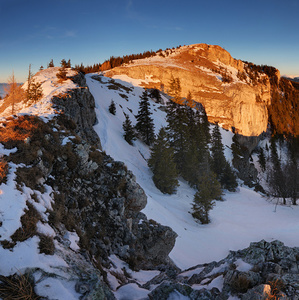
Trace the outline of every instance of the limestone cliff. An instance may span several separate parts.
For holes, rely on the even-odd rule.
[[[262,73],[253,72],[248,65],[239,60],[233,59],[229,53],[221,47],[203,44],[195,44],[197,45],[186,46],[173,50],[169,50],[158,52],[156,56],[149,58],[134,61],[129,64],[118,67],[106,72],[106,76],[122,75],[126,75],[132,78],[140,79],[144,82],[143,86],[151,88],[157,88],[167,93],[169,89],[169,83],[172,76],[180,79],[182,90],[181,96],[185,98],[190,90],[194,100],[204,105],[208,116],[211,122],[219,122],[224,127],[230,129],[234,129],[236,132],[245,136],[258,136],[267,129],[268,121],[268,114],[267,107],[270,103],[270,84],[267,75]]]

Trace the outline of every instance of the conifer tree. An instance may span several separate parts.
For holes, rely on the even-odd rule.
[[[116,114],[116,106],[114,101],[112,99],[111,102],[109,106],[109,112],[114,115]]]
[[[206,140],[208,144],[211,140],[210,127],[210,123],[209,123],[207,115],[204,106],[203,109],[201,113],[200,123],[202,124],[203,129],[206,136]]]
[[[155,102],[158,103],[162,103],[162,99],[160,93],[158,89],[153,89],[150,94],[150,97],[155,99]]]
[[[201,175],[199,179],[198,186],[198,190],[194,197],[193,209],[192,216],[197,219],[203,224],[208,224],[210,221],[209,216],[209,212],[215,204],[213,200],[216,199],[220,199],[222,194],[220,184],[217,180],[216,176],[213,172],[209,171]]]
[[[222,143],[222,139],[218,124],[216,124],[213,129],[212,133],[211,144],[212,165],[212,169],[215,173],[218,179],[220,179],[224,169],[226,165],[226,160],[224,154],[224,147]]]
[[[151,149],[151,155],[148,161],[148,164],[153,173],[153,180],[157,188],[163,193],[173,194],[178,186],[178,173],[174,159],[174,152],[169,142],[167,134],[165,128],[162,127]]]
[[[186,98],[186,100],[187,104],[186,102],[187,105],[192,107],[192,103],[193,105],[192,100],[192,95],[190,91],[189,90]]]
[[[184,173],[183,169],[185,166],[187,156],[189,131],[188,126],[188,117],[186,111],[186,107],[173,102],[169,102],[167,109],[167,116],[166,116],[168,124],[167,130],[170,137],[171,146],[174,148],[175,154],[175,160],[180,174]]]
[[[69,59],[66,65],[67,68],[71,68],[71,60]]]
[[[282,197],[283,199],[283,204],[286,204],[286,198],[288,195],[286,181],[281,165],[280,159],[279,159],[276,147],[275,139],[271,138],[270,148],[271,152],[271,157],[270,155],[272,165],[272,169],[270,172],[270,179],[268,183],[269,184],[270,192],[273,196],[278,197]]]
[[[31,85],[29,93],[29,100],[31,100],[35,103],[40,100],[43,96],[43,91],[41,85],[41,83],[35,81],[34,77],[31,81]]]
[[[227,161],[224,169],[223,172],[223,173],[220,179],[220,181],[222,188],[226,189],[231,192],[235,192],[237,187],[238,187],[237,178],[229,163]]]
[[[133,145],[133,141],[136,140],[135,132],[134,131],[134,126],[133,128],[132,123],[128,115],[126,113],[125,115],[125,120],[123,124],[124,135],[124,139],[131,145]]]
[[[168,93],[172,98],[173,101],[177,103],[182,104],[181,93],[181,88],[180,79],[178,78],[174,78],[173,75],[172,76],[169,83],[169,89]]]
[[[263,148],[260,148],[260,150],[258,156],[258,161],[260,165],[262,171],[264,172],[266,168],[266,161],[264,153]]]
[[[61,83],[66,80],[67,80],[67,71],[65,67],[61,67],[59,70],[59,72],[57,72],[56,77],[57,77],[59,82]]]
[[[139,110],[137,116],[136,115],[137,122],[135,127],[141,138],[147,145],[151,145],[153,142],[155,138],[154,129],[154,123],[152,118],[151,117],[150,105],[147,93],[147,91],[144,91],[141,97],[141,100],[139,104]]]
[[[51,59],[48,65],[48,69],[50,67],[54,67],[54,64],[53,59]]]
[[[224,154],[224,147],[222,143],[222,139],[218,124],[217,123],[213,129],[211,140],[211,150],[212,158],[211,163],[212,169],[215,173],[223,188],[227,189],[230,191],[235,191],[237,185],[236,177],[230,165],[226,160]]]
[[[61,67],[63,68],[67,68],[67,63],[65,59],[62,59],[61,62]]]
[[[26,101],[29,101],[31,98],[30,94],[31,92],[31,84],[33,73],[32,75],[31,68],[31,64],[29,64],[29,68],[27,82],[26,98]]]

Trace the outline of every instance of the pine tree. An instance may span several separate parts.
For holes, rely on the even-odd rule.
[[[227,161],[226,164],[226,165],[223,171],[222,175],[220,179],[221,186],[231,192],[235,192],[237,187],[238,187],[237,178],[230,165]]]
[[[112,99],[111,102],[109,106],[109,112],[114,115],[116,114],[116,106],[114,101]]]
[[[262,171],[264,172],[266,168],[266,161],[264,153],[263,148],[260,148],[260,150],[258,156],[258,161],[260,165]]]
[[[65,59],[62,59],[61,62],[61,67],[63,68],[67,68],[67,63]]]
[[[48,65],[48,68],[53,67],[54,67],[54,64],[53,59],[51,59]]]
[[[211,140],[210,127],[210,123],[209,123],[205,108],[203,106],[203,109],[201,113],[200,123],[202,124],[203,129],[206,136],[206,140],[208,144]]]
[[[216,175],[212,172],[207,172],[201,175],[199,179],[198,186],[198,190],[194,197],[193,210],[192,216],[197,219],[203,224],[208,224],[210,221],[209,216],[209,212],[215,204],[214,199],[220,199],[222,194],[220,185],[216,178]]]
[[[174,159],[174,152],[169,142],[167,134],[165,128],[162,127],[151,149],[151,155],[148,161],[148,164],[153,173],[153,180],[157,188],[163,193],[173,194],[178,186],[178,173]]]
[[[31,84],[33,73],[32,75],[31,69],[31,65],[30,63],[29,68],[27,82],[26,98],[26,102],[28,102],[30,100],[31,96],[30,97],[31,89]]]
[[[31,100],[35,103],[39,101],[43,96],[43,90],[41,86],[41,83],[37,82],[36,83],[34,77],[31,81],[31,85],[29,93],[29,100]]]
[[[71,68],[71,60],[69,59],[66,65],[67,68]]]
[[[272,165],[272,170],[270,171],[269,182],[268,182],[271,194],[276,197],[282,197],[283,199],[283,204],[286,204],[286,198],[288,195],[286,181],[286,179],[282,169],[280,159],[279,159],[276,147],[275,139],[273,138],[272,137],[270,145],[271,155],[270,157]]]
[[[185,166],[187,156],[189,131],[188,126],[188,117],[186,111],[186,107],[173,102],[170,102],[167,107],[167,114],[166,118],[168,123],[167,129],[170,137],[171,146],[174,148],[175,154],[175,160],[180,174],[184,173],[183,169]]]
[[[153,89],[150,94],[150,96],[153,100],[154,97],[156,103],[162,103],[162,99],[160,93],[158,89]]]
[[[126,113],[125,115],[125,122],[124,120],[122,127],[123,125],[124,135],[123,134],[124,138],[130,145],[133,145],[133,141],[136,140],[135,132],[134,131],[134,126],[133,128],[132,123],[128,115]]]
[[[193,106],[193,104],[192,95],[190,91],[189,90],[186,98],[186,104],[191,107]]]
[[[224,154],[224,147],[222,143],[222,139],[218,124],[216,124],[213,129],[212,133],[211,144],[212,164],[212,169],[215,173],[218,179],[220,179],[224,169],[226,165],[226,160]]]
[[[57,77],[59,82],[61,83],[66,80],[67,80],[67,71],[65,67],[61,67],[59,70],[59,72],[57,72],[56,77]]]
[[[172,76],[169,83],[169,89],[168,93],[172,98],[173,101],[177,103],[182,104],[181,93],[181,88],[180,79],[178,78],[174,78],[173,75]]]
[[[147,91],[144,91],[141,97],[141,100],[139,104],[139,110],[137,116],[136,115],[137,122],[135,127],[141,138],[147,145],[151,145],[153,142],[155,138],[154,129],[154,123],[152,118],[151,117],[150,105],[147,93]]]

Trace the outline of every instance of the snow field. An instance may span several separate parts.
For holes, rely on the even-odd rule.
[[[138,113],[139,97],[142,93],[143,89],[139,87],[140,81],[119,75],[114,79],[121,84],[133,88],[132,92],[128,92],[128,100],[123,99],[117,91],[108,89],[106,84],[111,79],[101,76],[102,83],[91,78],[94,74],[88,74],[86,77],[88,86],[96,101],[96,111],[99,123],[94,127],[100,137],[103,149],[116,160],[123,161],[136,176],[137,181],[146,192],[148,199],[147,205],[143,211],[148,217],[164,225],[170,226],[178,235],[174,249],[170,253],[171,259],[183,270],[199,264],[221,259],[228,255],[229,250],[236,250],[248,247],[250,243],[264,239],[268,241],[279,239],[288,246],[299,246],[299,236],[298,207],[285,207],[279,206],[274,213],[275,205],[259,194],[246,187],[239,187],[238,192],[234,193],[227,192],[223,195],[224,201],[217,201],[215,207],[210,213],[211,223],[207,225],[197,224],[190,213],[195,190],[190,188],[186,182],[180,180],[180,185],[175,195],[164,195],[154,185],[151,179],[152,175],[147,165],[146,159],[150,157],[150,151],[147,146],[138,140],[134,142],[134,146],[130,146],[123,138],[122,124],[125,120],[124,112],[129,115],[134,126],[136,122],[134,116]],[[157,107],[161,106],[151,101],[151,107],[155,124],[155,132],[159,131],[160,127],[166,125],[166,114]],[[221,129],[226,158],[231,162],[232,156],[230,148],[233,133]],[[115,116],[109,113],[108,108],[112,99],[116,104],[117,110]]]

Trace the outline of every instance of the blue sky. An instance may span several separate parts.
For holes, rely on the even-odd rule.
[[[35,73],[41,65],[45,66],[53,58],[55,65],[59,65],[62,58],[71,59],[72,64],[92,64],[102,62],[112,56],[118,56],[152,50],[170,48],[175,46],[199,43],[217,44],[229,51],[234,58],[251,61],[257,64],[267,64],[277,67],[283,74],[299,76],[299,20],[298,16],[299,6],[299,0],[237,0],[192,0],[169,1],[163,0],[153,0],[149,1],[139,0],[102,0],[0,0],[0,22],[1,26],[0,37],[0,82],[6,82],[13,70],[19,81],[25,81],[28,71],[28,66],[32,63],[32,68]]]

